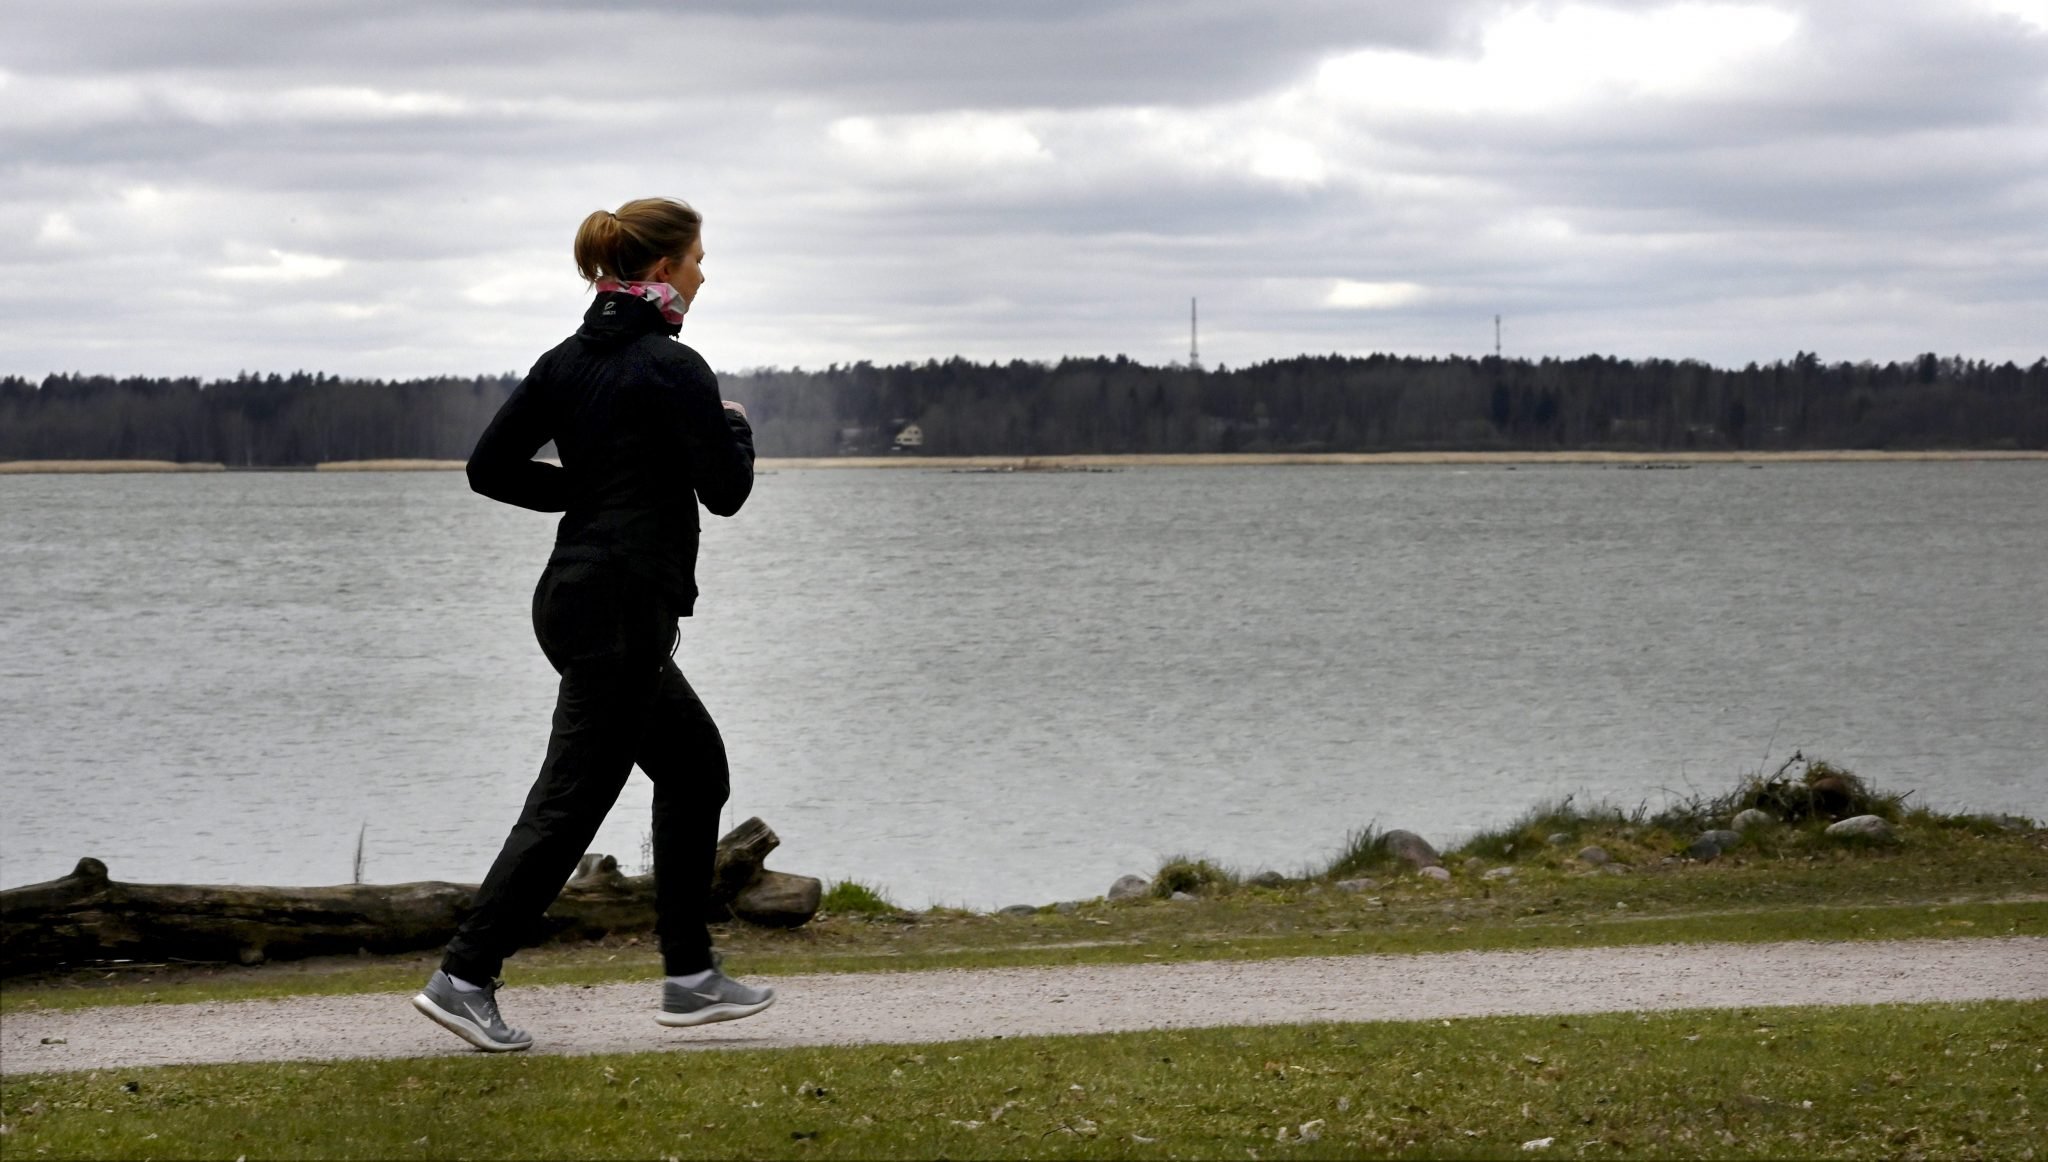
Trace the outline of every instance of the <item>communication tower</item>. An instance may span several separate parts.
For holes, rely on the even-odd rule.
[[[1198,342],[1198,322],[1197,299],[1191,296],[1190,305],[1190,350],[1189,367],[1196,370],[1200,369]]]

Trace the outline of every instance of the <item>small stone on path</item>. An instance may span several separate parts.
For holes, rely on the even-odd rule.
[[[1420,869],[1419,873],[1422,877],[1437,882],[1446,883],[1452,879],[1450,872],[1440,866],[1430,866]]]
[[[1576,858],[1583,863],[1595,866],[1605,865],[1611,862],[1611,858],[1605,850],[1598,846],[1588,846],[1578,852]]]
[[[1184,891],[1176,891],[1168,898],[1172,901],[1177,902],[1194,902],[1196,897]]]
[[[1037,910],[1036,906],[1025,904],[1017,904],[1002,908],[999,914],[1015,916],[1026,916],[1035,914]]]
[[[1360,893],[1375,890],[1380,886],[1377,881],[1368,877],[1360,877],[1338,881],[1333,885],[1339,890],[1350,893]]]
[[[1516,869],[1510,865],[1491,869],[1483,874],[1482,879],[1495,880],[1512,878],[1516,873]]]

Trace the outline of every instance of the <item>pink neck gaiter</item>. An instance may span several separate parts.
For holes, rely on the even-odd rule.
[[[602,278],[593,285],[598,293],[616,292],[634,295],[656,305],[665,321],[673,325],[681,326],[689,304],[672,285],[665,282],[623,282],[610,278]]]

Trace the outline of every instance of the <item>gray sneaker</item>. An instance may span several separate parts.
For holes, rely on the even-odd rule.
[[[756,988],[743,985],[714,970],[706,981],[690,989],[664,980],[662,1009],[655,1017],[663,1026],[682,1027],[739,1019],[756,1014],[772,1005],[775,995],[773,988]]]
[[[525,1031],[508,1027],[501,1017],[495,999],[495,992],[503,983],[495,980],[479,991],[459,992],[446,972],[437,969],[420,993],[411,998],[413,1006],[428,1018],[484,1051],[497,1052],[523,1050],[531,1047],[533,1038]]]

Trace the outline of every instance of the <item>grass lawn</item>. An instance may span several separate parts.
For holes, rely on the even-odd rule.
[[[1455,854],[1448,884],[1384,867],[1368,869],[1380,885],[1357,893],[1339,890],[1327,876],[1255,888],[1231,878],[1210,883],[1195,901],[1084,902],[1066,914],[1047,907],[1023,916],[945,911],[830,914],[792,932],[735,925],[717,934],[734,974],[861,971],[1696,942],[2048,935],[2048,832],[1971,826],[1934,816],[1901,818],[1898,843],[1876,847],[1825,845],[1794,831],[1707,862],[1662,862],[1678,835],[1586,821],[1567,844],[1550,844],[1523,834],[1572,825],[1547,815],[1520,829],[1474,840],[1491,854],[1469,870]],[[407,990],[417,987],[438,959],[424,953],[386,958],[331,958],[257,966],[135,966],[13,980],[0,987],[0,1013],[37,1008]],[[507,976],[518,984],[590,984],[650,978],[660,970],[650,939],[632,935],[592,944],[554,945],[524,951],[507,964]],[[1601,842],[1630,867],[1626,873],[1590,867],[1575,858],[1580,845]],[[1488,880],[1485,869],[1513,866],[1512,878]]]
[[[0,1087],[4,1155],[12,1158],[907,1157],[1303,1158],[1396,1155],[1435,1157],[1562,1156],[2035,1158],[2048,1148],[2048,1004],[2005,1002],[1293,1026],[822,1049],[650,1053],[587,1058],[493,1056],[315,1064],[179,1067],[7,1079]]]

